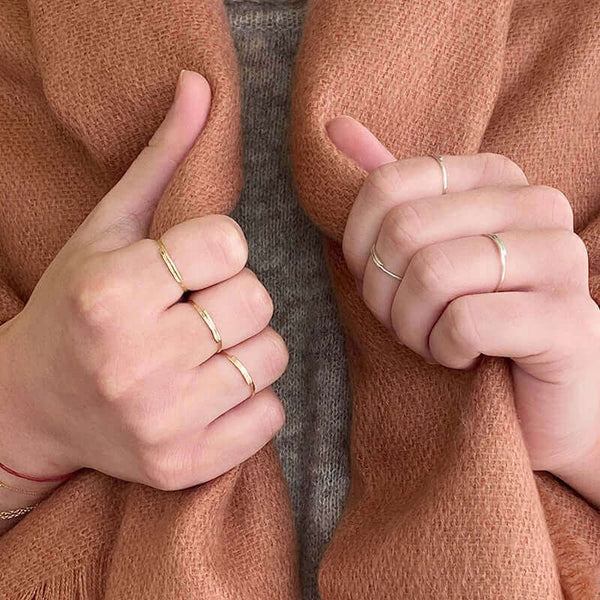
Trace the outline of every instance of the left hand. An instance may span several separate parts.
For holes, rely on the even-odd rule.
[[[511,358],[516,407],[533,469],[569,473],[592,456],[599,457],[600,431],[600,311],[589,293],[587,251],[582,239],[574,233],[572,208],[564,194],[555,188],[529,184],[521,169],[507,158],[493,153],[443,157],[448,173],[448,193],[442,196],[442,171],[435,158],[424,156],[397,161],[371,133],[353,119],[342,117],[329,122],[326,128],[335,146],[369,172],[350,213],[342,242],[345,258],[366,303],[378,320],[392,331],[399,341],[430,362],[456,369],[471,369],[481,354]],[[484,233],[498,233],[508,252],[505,280],[495,293],[501,271],[499,248]],[[403,278],[400,282],[377,267],[370,254],[372,244],[385,267]]]

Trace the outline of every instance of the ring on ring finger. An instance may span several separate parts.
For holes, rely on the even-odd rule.
[[[250,390],[250,395],[248,399],[253,397],[256,392],[256,386],[254,381],[248,370],[240,360],[235,356],[226,352],[221,353],[232,363],[239,372],[248,386]]]

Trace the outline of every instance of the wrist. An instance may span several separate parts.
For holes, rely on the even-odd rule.
[[[0,462],[19,473],[41,478],[59,476],[76,470],[81,466],[69,459],[62,442],[51,430],[51,420],[44,415],[43,407],[39,405],[43,398],[42,392],[36,390],[36,382],[32,372],[34,365],[34,357],[28,362],[21,358],[22,352],[16,318],[0,326]],[[0,480],[4,477],[10,481],[14,477],[0,468]]]
[[[64,482],[52,482],[46,483],[30,482],[14,477],[9,474],[2,472],[0,475],[0,510],[4,510],[18,508],[26,505],[35,504],[46,497]]]
[[[26,486],[19,481],[14,482],[9,474],[5,475],[3,473],[0,477],[0,536],[19,522],[25,515],[36,507],[38,503],[49,496],[59,484],[37,484]]]

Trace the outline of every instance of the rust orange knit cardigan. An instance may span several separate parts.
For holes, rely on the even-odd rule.
[[[433,152],[452,154],[492,151],[505,154],[522,166],[530,181],[559,187],[573,203],[576,229],[589,249],[592,295],[600,297],[600,7],[598,0],[310,0],[294,78],[291,151],[298,198],[322,233],[346,335],[353,389],[351,448],[351,489],[344,513],[320,567],[322,600],[476,599],[597,599],[600,595],[600,514],[554,476],[531,472],[515,414],[507,359],[484,358],[476,371],[464,372],[430,365],[391,338],[362,304],[339,250],[345,219],[365,173],[338,154],[325,135],[324,122],[340,114],[352,115],[368,126],[399,158]],[[114,185],[157,127],[170,104],[178,72],[184,67],[206,74],[214,93],[209,123],[159,203],[152,234],[196,215],[232,209],[241,185],[240,109],[237,66],[224,8],[220,0],[0,0],[0,318],[5,321],[21,309],[46,266],[98,200]],[[84,469],[0,539],[0,598],[28,600],[232,600],[299,600],[295,538],[289,497],[274,447],[270,444],[251,459],[212,482],[179,492],[161,492]]]

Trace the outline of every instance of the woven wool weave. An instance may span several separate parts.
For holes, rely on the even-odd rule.
[[[336,152],[323,126],[332,117],[347,113],[368,126],[398,158],[430,153],[461,154],[491,151],[506,155],[522,167],[530,182],[559,187],[572,202],[576,229],[589,249],[591,295],[600,296],[600,4],[587,0],[464,0],[460,2],[376,0],[311,0],[294,75],[291,152],[296,190],[306,212],[322,231],[346,340],[353,394],[350,454],[352,482],[345,510],[321,564],[319,577],[322,600],[400,599],[596,599],[600,594],[600,517],[597,511],[551,474],[531,472],[515,412],[508,360],[486,357],[468,373],[429,364],[395,341],[363,306],[339,247],[347,214],[366,173]],[[45,268],[91,209],[118,180],[160,123],[171,101],[180,68],[203,72],[212,87],[213,101],[208,124],[161,199],[150,233],[155,236],[181,220],[234,208],[242,180],[239,86],[236,61],[224,8],[220,1],[92,0],[3,0],[0,10],[0,279],[0,317],[6,321],[21,309]],[[230,599],[291,600],[299,598],[298,564],[289,497],[274,447],[270,444],[248,461],[207,484],[176,492],[163,492],[86,470],[62,487],[0,539],[0,599]]]

